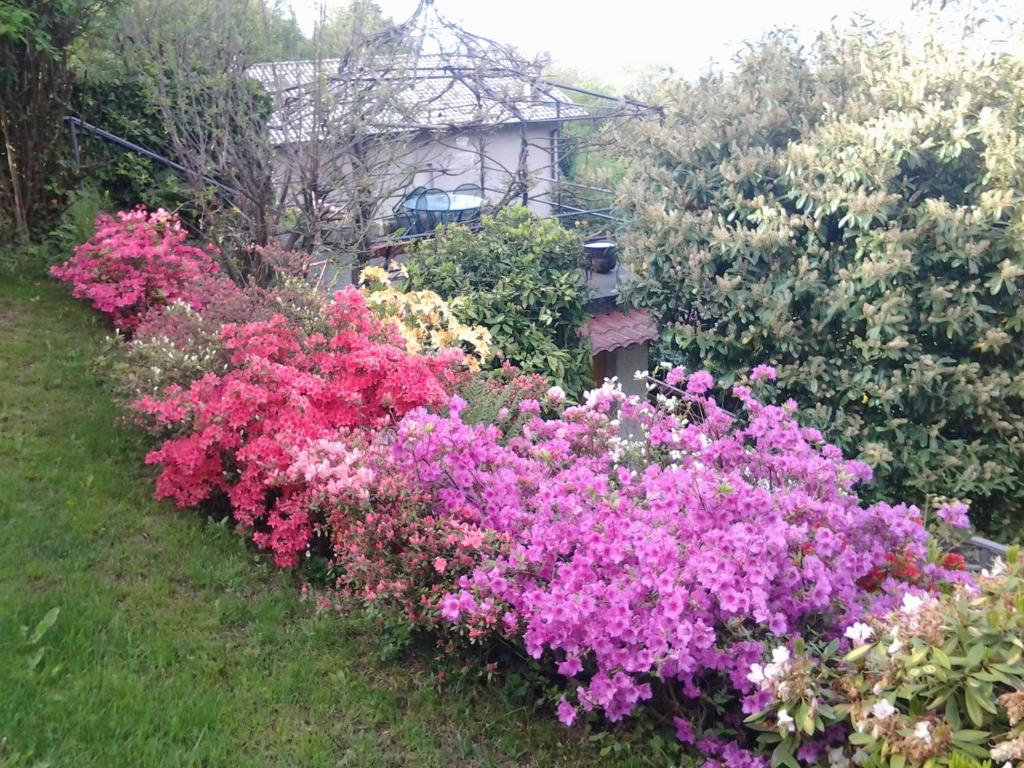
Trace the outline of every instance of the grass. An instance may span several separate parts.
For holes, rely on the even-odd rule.
[[[54,284],[0,279],[0,741],[0,766],[302,766],[577,766],[605,764],[580,731],[568,731],[490,687],[438,691],[436,675],[413,658],[390,663],[378,660],[381,642],[364,619],[316,615],[289,575],[276,571],[226,528],[152,500],[152,478],[141,462],[147,441],[118,420],[118,412],[92,366],[107,333],[96,316]],[[60,609],[54,623],[34,644],[26,637],[52,608]]]

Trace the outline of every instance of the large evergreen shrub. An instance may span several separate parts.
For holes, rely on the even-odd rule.
[[[733,76],[711,75],[694,84],[666,82],[658,95],[665,117],[633,126],[631,172],[620,193],[632,220],[625,256],[636,277],[630,298],[661,313],[663,351],[710,370],[728,383],[756,363],[775,364],[782,387],[803,403],[815,403],[810,417],[829,437],[876,468],[880,495],[921,500],[931,493],[970,499],[981,527],[1009,538],[1018,537],[1024,514],[1024,359],[1022,355],[1024,264],[1024,141],[1024,59],[1009,55],[973,55],[933,43],[915,48],[897,36],[864,28],[823,37],[810,55],[783,36],[771,37],[744,56]]]

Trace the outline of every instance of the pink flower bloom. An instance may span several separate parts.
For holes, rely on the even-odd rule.
[[[692,395],[703,395],[711,389],[714,383],[713,377],[706,371],[697,371],[691,375],[687,381],[686,392]]]
[[[677,385],[686,377],[686,369],[682,365],[671,369],[666,376],[665,379],[666,384],[673,386]]]
[[[560,700],[557,708],[559,720],[566,726],[572,726],[575,721],[577,716],[577,709],[564,698]]]
[[[751,372],[750,379],[755,382],[764,379],[771,381],[776,381],[777,377],[777,371],[773,366],[761,364],[755,367]]]
[[[954,528],[965,529],[970,529],[970,521],[968,515],[969,510],[967,506],[961,502],[953,502],[939,507],[936,512],[937,516]]]

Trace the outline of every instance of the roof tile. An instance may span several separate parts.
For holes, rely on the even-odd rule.
[[[653,313],[646,309],[633,309],[624,313],[619,311],[598,315],[588,320],[580,330],[580,335],[589,340],[592,353],[605,352],[655,340],[659,334]]]

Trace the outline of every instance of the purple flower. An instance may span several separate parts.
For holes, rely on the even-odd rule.
[[[939,507],[936,512],[937,516],[954,528],[963,529],[970,529],[970,524],[968,513],[969,509],[963,502],[953,502]]]
[[[714,383],[714,379],[709,372],[702,370],[694,373],[688,378],[686,389],[687,393],[694,395],[702,395],[711,389]]]
[[[755,382],[764,379],[771,381],[776,381],[777,377],[777,370],[772,366],[763,364],[759,364],[753,369],[750,376],[751,381]]]
[[[572,726],[576,719],[577,715],[577,709],[564,698],[562,698],[557,706],[558,718],[565,726]]]
[[[690,722],[684,718],[678,717],[674,717],[673,722],[677,739],[683,743],[690,744],[694,744],[696,740],[696,735]]]

